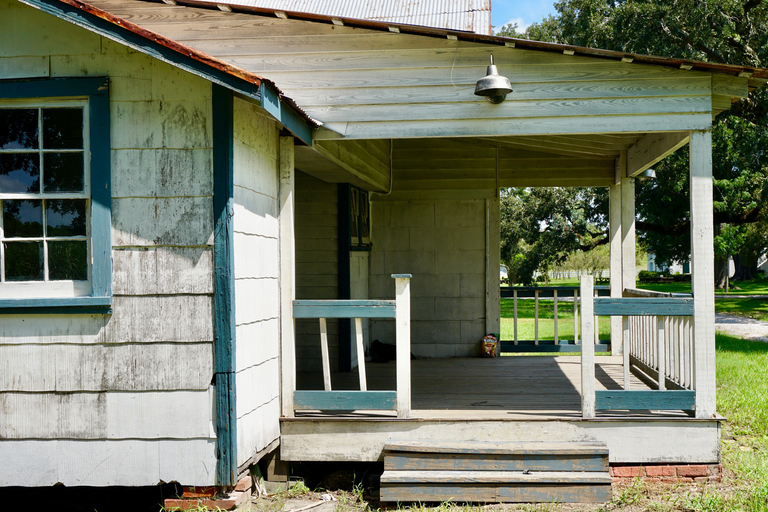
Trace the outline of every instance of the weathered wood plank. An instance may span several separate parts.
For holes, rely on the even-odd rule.
[[[0,419],[0,435],[4,440],[15,439],[54,439],[58,438],[77,439],[154,439],[215,438],[215,433],[211,430],[212,414],[212,393],[209,389],[198,391],[141,392],[55,393],[20,393],[6,392],[0,393],[0,406],[4,412]],[[162,417],[172,418],[174,421],[160,421]]]
[[[447,454],[473,454],[527,456],[534,455],[608,455],[608,449],[604,444],[584,442],[577,443],[552,441],[531,443],[527,442],[493,441],[493,442],[428,440],[414,441],[405,439],[392,439],[385,445],[384,449],[389,452],[411,452],[418,453],[423,452]]]
[[[190,248],[178,247],[148,247],[137,249],[119,249],[113,251],[113,290],[115,295],[155,295],[178,294],[213,294],[213,274],[212,249],[205,247]]]
[[[213,310],[212,297],[208,295],[171,295],[167,296],[115,296],[113,302],[113,314],[106,326],[104,336],[108,343],[120,343],[131,342],[138,343],[161,342],[211,342],[213,338]]]
[[[295,300],[293,304],[293,318],[395,318],[395,301],[389,300],[346,300],[342,301],[330,300]]]
[[[689,135],[686,131],[677,133],[651,134],[646,135],[639,140],[627,150],[627,161],[626,176],[633,177],[641,173],[688,143]]]
[[[294,168],[294,141],[292,137],[280,137],[279,142],[279,184],[278,221],[280,256],[279,261],[280,284],[279,291],[280,335],[281,377],[281,390],[280,413],[282,417],[290,417],[294,415],[293,393],[296,388],[296,323],[292,314],[292,304],[296,297],[296,249],[297,237],[294,224],[297,174]]]
[[[176,344],[154,343],[140,343],[119,345],[0,345],[0,390],[36,392],[113,391],[207,390],[213,374],[211,343],[190,343]]]
[[[611,484],[613,478],[606,472],[561,472],[537,471],[526,474],[515,471],[406,471],[384,471],[381,477],[381,484],[385,485],[397,483],[404,484],[408,483],[413,484],[427,483],[431,484],[444,483],[486,483],[509,484],[533,484],[538,483],[561,484]]]
[[[404,470],[455,471],[459,470],[508,471],[608,471],[608,457],[606,448],[606,455],[588,455],[584,456],[556,454],[511,455],[491,455],[483,453],[455,454],[413,453],[399,453],[385,452],[384,471],[397,470]]]
[[[596,390],[596,408],[600,410],[694,410],[696,391],[688,390],[634,390],[630,391],[624,390]]]
[[[192,149],[210,148],[212,144],[211,119],[211,100],[202,100],[192,101],[178,100],[176,101],[147,101],[113,102],[111,106],[111,121],[116,128],[112,136],[112,149],[151,149],[155,148]]]
[[[296,390],[294,394],[294,406],[296,410],[391,410],[395,409],[396,391],[314,391]]]
[[[105,327],[110,318],[106,315],[60,315],[4,315],[3,320],[0,324],[0,345],[7,344],[101,344],[106,342]]]
[[[161,245],[204,246],[213,244],[212,197],[139,198],[132,197],[112,199],[113,244],[117,246],[144,246]]]
[[[2,442],[4,464],[0,465],[0,481],[9,486],[52,486],[59,483],[69,486],[156,486],[159,481],[182,481],[201,486],[215,485],[216,443],[213,439],[160,439],[156,440],[117,440],[89,441],[67,440],[7,440]]]
[[[595,418],[595,342],[596,338],[595,327],[594,304],[593,299],[594,293],[593,276],[580,276],[581,331],[582,348],[581,355],[581,412],[584,419]]]
[[[277,398],[248,413],[238,417],[237,422],[237,432],[238,436],[237,443],[237,463],[240,467],[255,454],[266,448],[280,436],[279,422],[280,412],[280,400]]]
[[[279,358],[279,337],[280,323],[278,319],[272,319],[236,326],[236,339],[238,340],[235,359],[238,372],[250,367],[259,365],[266,361]]]
[[[238,417],[242,417],[274,400],[279,400],[279,391],[280,383],[279,376],[280,372],[278,358],[273,358],[265,361],[258,365],[246,368],[237,372],[235,381],[237,393],[236,398],[236,409]]]
[[[27,78],[48,77],[50,69],[50,58],[47,56],[38,56],[4,57],[0,58],[0,75],[8,79],[21,78]]]
[[[596,316],[692,316],[694,312],[694,299],[690,298],[669,298],[665,297],[655,298],[625,298],[603,297],[594,299],[594,311]]]
[[[164,149],[125,149],[111,151],[112,167],[112,199],[123,197],[165,197],[188,196],[209,196],[213,194],[212,175],[212,154],[210,149]]]

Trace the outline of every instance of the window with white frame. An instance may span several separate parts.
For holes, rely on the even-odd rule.
[[[111,213],[109,84],[107,77],[77,77],[73,78],[0,80],[0,313],[109,313],[112,304]]]
[[[89,188],[87,106],[84,101],[59,102],[40,104],[18,103],[0,103],[0,201],[2,205],[2,217],[0,221],[0,281],[7,285],[2,288],[2,296],[28,296],[42,294],[49,296],[90,295],[89,234]],[[46,287],[33,286],[46,282]]]

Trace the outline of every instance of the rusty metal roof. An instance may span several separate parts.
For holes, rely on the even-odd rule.
[[[307,0],[227,0],[229,5],[234,5],[275,10],[317,14],[325,16],[340,17],[416,25],[453,30],[466,31],[487,35],[491,35],[491,0]],[[203,0],[203,3],[220,4],[221,2]]]

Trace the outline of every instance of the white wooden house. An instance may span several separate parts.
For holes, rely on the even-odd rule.
[[[148,485],[176,480],[184,485],[231,485],[239,473],[279,446],[287,461],[382,461],[384,448],[424,442],[522,442],[599,443],[611,463],[718,463],[720,422],[715,406],[711,148],[711,118],[768,80],[768,71],[493,37],[463,32],[194,1],[90,0],[0,0],[0,200],[4,204],[0,297],[0,485]],[[513,367],[520,358],[476,359],[483,334],[499,331],[499,186],[606,186],[611,196],[611,302],[582,293],[582,363]],[[693,299],[642,297],[634,287],[634,177],[685,143],[691,147]],[[324,386],[320,368],[335,388],[363,369],[360,351],[374,339],[398,344],[398,365],[368,365],[370,391],[305,393]],[[496,105],[472,93],[492,56],[514,91]],[[612,316],[611,345],[617,358],[595,364],[591,351],[593,309]],[[295,299],[342,299],[316,314]],[[317,320],[326,315],[327,357],[323,358]],[[637,368],[657,381],[655,388],[633,378]],[[375,317],[355,324],[333,316]],[[354,415],[327,410],[358,409]]]

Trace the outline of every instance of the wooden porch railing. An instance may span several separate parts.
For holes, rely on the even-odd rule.
[[[580,350],[579,327],[579,299],[580,290],[579,286],[555,286],[543,287],[535,286],[525,287],[516,286],[501,288],[500,294],[502,298],[513,298],[513,341],[502,340],[502,352],[509,352],[530,350],[539,351],[566,351],[570,349],[576,351]],[[534,299],[534,340],[521,340],[518,334],[518,303],[519,299],[526,300]],[[559,327],[558,308],[559,304],[565,301],[573,302],[573,340],[561,339]],[[541,299],[547,301],[551,298],[553,305],[553,341],[540,339],[540,326],[543,321],[538,314]],[[608,296],[610,292],[610,286],[594,286],[594,292],[595,296]],[[600,345],[597,350],[607,350],[607,346]],[[599,337],[595,337],[594,343],[599,344]]]
[[[293,318],[319,318],[324,390],[294,390],[294,410],[346,411],[357,410],[396,410],[399,418],[406,418],[410,415],[411,400],[410,352],[410,274],[393,274],[396,286],[395,300],[293,300]],[[394,318],[396,323],[396,391],[368,391],[367,387],[363,340],[362,318]],[[327,318],[354,318],[360,387],[360,391],[332,391],[330,364],[326,323]]]
[[[584,418],[593,418],[597,410],[636,410],[640,409],[665,410],[693,410],[695,402],[695,393],[692,389],[693,348],[690,344],[685,349],[686,331],[685,326],[692,325],[693,297],[634,296],[618,298],[598,298],[591,300],[582,300],[582,332],[585,340],[588,334],[594,332],[593,316],[620,316],[624,318],[625,345],[624,390],[595,390],[595,369],[594,346],[585,343],[582,349],[582,414]],[[629,375],[633,359],[636,368],[648,377],[656,376],[655,390],[630,390]],[[581,279],[582,297],[591,297],[593,285],[590,277],[586,276]],[[687,366],[689,374],[688,386],[684,387],[677,382],[668,380],[667,375],[685,374]],[[671,381],[675,386],[667,386]]]

